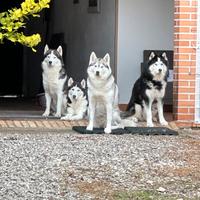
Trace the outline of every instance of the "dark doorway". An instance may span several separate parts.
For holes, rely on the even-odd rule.
[[[6,40],[5,40],[3,44],[0,44],[1,65],[0,84],[0,96],[9,95],[15,95],[19,96],[22,95],[22,91],[23,69],[23,48],[20,44],[15,44]],[[13,1],[1,1],[0,12],[8,11],[7,10],[15,7],[19,7],[19,6],[22,1],[23,0],[17,0]]]
[[[1,65],[0,84],[0,94],[1,96],[8,95],[15,95],[19,96],[22,95],[22,89],[23,69],[23,47],[18,44],[13,44],[9,41],[5,41],[4,44],[0,45]]]
[[[26,91],[31,90],[34,86],[35,82],[33,81],[38,77],[40,77],[40,71],[36,69],[35,62],[40,63],[39,59],[36,53],[33,53],[31,49],[22,45],[18,43],[13,43],[7,40],[3,40],[3,44],[0,44],[0,51],[1,61],[0,68],[1,66],[0,81],[0,119],[5,119],[19,118],[26,117],[26,118],[35,116],[40,117],[43,109],[34,95],[32,91],[27,96]],[[40,30],[43,25],[44,18],[40,18],[32,21],[32,17],[30,17],[27,24],[26,29],[20,30],[24,32],[26,36],[36,32],[36,29],[39,34],[45,34],[44,29]],[[21,3],[25,0],[21,0],[7,1],[5,0],[1,2],[0,13],[16,7],[19,8]],[[39,90],[39,86],[35,86],[35,90]],[[38,68],[40,68],[40,64],[37,64]],[[31,81],[25,81],[29,79]]]

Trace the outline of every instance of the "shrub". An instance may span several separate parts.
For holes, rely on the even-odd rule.
[[[39,13],[44,9],[49,7],[50,1],[52,0],[25,0],[25,1],[21,3],[21,7],[19,8],[11,8],[10,10],[0,13],[0,43],[3,43],[4,39],[10,40],[11,42],[15,43],[17,42],[28,47],[32,48],[33,51],[36,51],[33,47],[37,46],[41,41],[41,39],[40,34],[36,33],[36,34],[26,36],[22,31],[26,26],[26,20],[30,17],[40,17]]]

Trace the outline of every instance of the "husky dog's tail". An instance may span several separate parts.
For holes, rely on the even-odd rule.
[[[135,113],[135,105],[134,100],[131,96],[130,102],[129,102],[127,107],[126,110],[127,111],[122,111],[120,112],[120,116],[122,119],[133,116]]]
[[[132,106],[130,110],[122,111],[120,111],[120,116],[122,119],[126,119],[125,118],[133,116],[135,113],[135,108],[133,107]]]

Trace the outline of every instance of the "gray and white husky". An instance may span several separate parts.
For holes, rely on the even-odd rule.
[[[68,100],[67,101],[67,113],[63,118],[62,116],[61,120],[80,120],[86,117],[88,104],[87,96],[86,83],[85,79],[84,79],[80,82],[76,82],[72,79],[74,78],[69,78],[68,82],[67,95]]]
[[[49,49],[48,45],[46,45],[44,51],[44,58],[42,62],[42,67],[43,71],[42,74],[43,80],[43,84],[45,95],[46,105],[46,109],[42,116],[46,117],[50,115],[50,111],[51,109],[55,112],[55,116],[57,117],[61,117],[61,114],[64,114],[66,105],[66,97],[64,97],[64,93],[63,91],[65,82],[66,82],[67,77],[66,72],[64,68],[64,65],[62,55],[63,54],[62,47],[60,46],[56,49]]]
[[[93,130],[93,127],[103,127],[105,133],[111,133],[112,129],[123,128],[120,116],[120,111],[118,105],[118,87],[115,82],[110,65],[110,55],[108,54],[105,55],[104,58],[97,58],[96,54],[93,51],[90,56],[89,65],[87,69],[88,76],[87,81],[88,93],[89,107],[88,111],[89,119],[89,123],[86,130]]]

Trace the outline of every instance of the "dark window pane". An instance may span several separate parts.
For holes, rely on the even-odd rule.
[[[89,0],[89,7],[97,7],[97,0]]]

